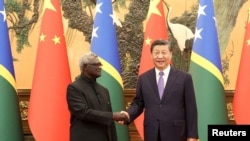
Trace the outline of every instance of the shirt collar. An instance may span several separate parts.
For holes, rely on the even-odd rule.
[[[166,69],[163,70],[164,74],[164,75],[168,75],[170,71],[171,66],[169,64]],[[160,70],[156,68],[155,67],[156,76],[160,76],[159,75]]]

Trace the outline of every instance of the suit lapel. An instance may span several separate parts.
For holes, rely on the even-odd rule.
[[[174,69],[171,65],[171,67],[168,78],[167,83],[166,83],[162,98],[162,99],[165,98],[169,90],[173,88],[173,84],[175,83],[173,83],[177,77],[177,73],[176,69]]]
[[[157,95],[156,96],[160,99],[158,89],[157,83],[156,76],[155,68],[153,68],[150,72],[149,76],[148,74],[149,78],[149,81],[148,81],[151,85],[154,91],[153,93]]]

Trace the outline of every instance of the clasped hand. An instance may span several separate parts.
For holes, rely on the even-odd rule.
[[[125,123],[129,122],[129,118],[128,114],[127,114],[123,111],[119,112],[114,112],[113,115],[113,120],[117,122],[125,122]]]

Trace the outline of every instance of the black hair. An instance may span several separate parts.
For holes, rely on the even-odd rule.
[[[154,40],[156,41],[152,42],[150,50],[152,54],[152,52],[155,46],[160,45],[167,45],[171,53],[172,51],[172,47],[170,46],[170,42],[166,40],[162,39],[157,39],[159,40]]]

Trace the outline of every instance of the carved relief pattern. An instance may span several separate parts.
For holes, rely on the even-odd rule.
[[[27,120],[28,116],[28,106],[29,102],[27,101],[20,101],[19,104],[20,108],[21,118],[23,120]],[[232,103],[230,102],[228,103],[227,103],[228,119],[233,121],[234,119],[234,117],[232,107]],[[126,110],[127,109],[130,107],[131,103],[132,102],[127,102],[126,106]]]
[[[27,101],[20,101],[19,103],[21,118],[23,120],[28,120],[28,106],[29,102]]]
[[[228,118],[228,119],[233,121],[234,119],[233,111],[232,107],[232,103],[230,102],[228,103],[227,104]]]

